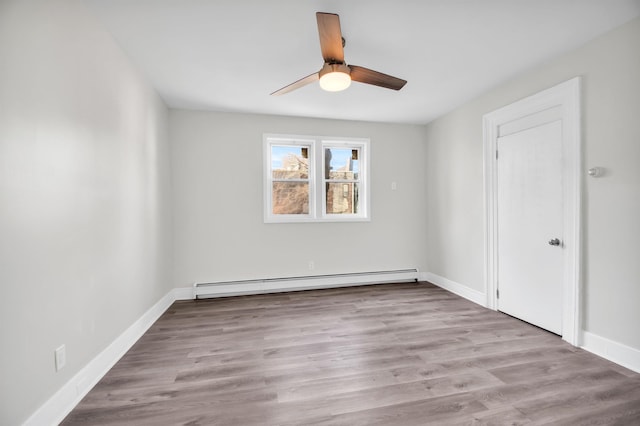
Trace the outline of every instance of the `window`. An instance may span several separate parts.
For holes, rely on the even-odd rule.
[[[369,139],[312,137],[308,136],[274,135],[264,135],[265,172],[264,217],[265,222],[367,221],[369,216],[367,174]]]

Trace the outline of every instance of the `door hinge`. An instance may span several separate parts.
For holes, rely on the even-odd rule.
[[[498,152],[496,149],[496,161],[498,158]]]
[[[499,298],[499,289],[496,290],[496,296],[498,300]]]

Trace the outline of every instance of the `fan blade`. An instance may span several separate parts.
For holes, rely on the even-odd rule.
[[[280,89],[270,94],[276,96],[285,94],[292,91],[314,82],[318,80],[320,75],[316,72]]]
[[[339,16],[336,14],[317,12],[316,14],[322,55],[325,63],[344,63],[344,57],[343,44]]]
[[[351,72],[351,79],[354,81],[378,86],[395,90],[400,90],[408,81],[401,79],[379,72],[362,67],[353,65],[349,65]]]

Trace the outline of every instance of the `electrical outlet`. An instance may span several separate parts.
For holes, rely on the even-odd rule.
[[[397,184],[395,181],[391,183],[391,190],[397,190]]]
[[[65,345],[61,345],[61,346],[54,350],[55,358],[55,367],[56,371],[60,371],[66,364],[66,350]]]
[[[308,266],[309,270],[314,270],[315,266],[314,261],[312,260],[308,262]]]

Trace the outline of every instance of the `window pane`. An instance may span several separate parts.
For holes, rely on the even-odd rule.
[[[272,193],[272,198],[273,214],[309,214],[309,184],[305,182],[273,182]]]
[[[358,183],[326,183],[326,214],[356,214],[359,210],[359,187]]]
[[[330,148],[325,148],[325,164],[324,179],[328,179],[357,180],[359,172],[359,150],[350,148],[339,148],[334,147]]]
[[[273,179],[308,179],[309,170],[308,157],[308,147],[304,146],[271,146],[271,167]]]

